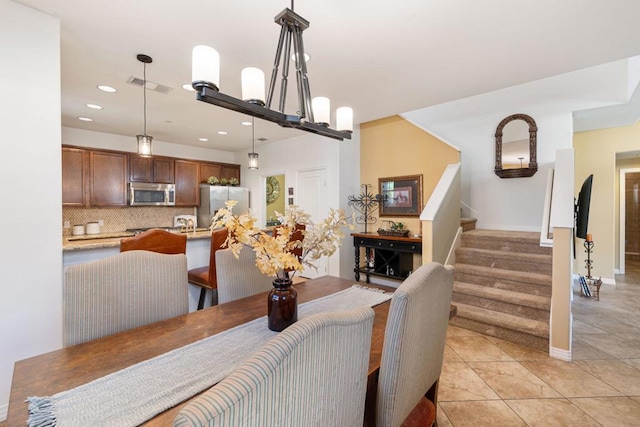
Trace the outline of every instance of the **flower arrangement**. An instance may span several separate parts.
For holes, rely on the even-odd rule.
[[[285,280],[290,279],[305,266],[315,268],[313,262],[324,256],[331,256],[341,244],[344,235],[342,228],[354,229],[352,224],[348,220],[343,211],[331,209],[328,217],[316,224],[312,223],[309,215],[295,205],[290,205],[285,211],[285,215],[275,212],[281,224],[273,235],[261,230],[256,226],[257,220],[249,214],[233,215],[232,210],[238,201],[231,200],[226,202],[226,206],[218,211],[212,220],[212,229],[226,227],[229,231],[227,239],[223,246],[228,246],[237,258],[243,246],[251,248],[256,253],[256,265],[263,274]],[[296,225],[305,225],[302,241],[290,239],[296,230]],[[300,257],[296,256],[293,251],[301,246],[302,252]]]
[[[219,180],[216,176],[211,176],[207,179],[207,183],[211,185],[218,185],[220,181]]]

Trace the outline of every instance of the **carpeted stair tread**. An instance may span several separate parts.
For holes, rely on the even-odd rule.
[[[517,281],[551,286],[551,282],[552,276],[547,274],[534,273],[530,272],[524,272],[488,267],[457,263],[455,265],[455,271],[463,272],[468,274],[472,274],[511,281]]]
[[[551,301],[550,297],[541,296],[512,291],[456,281],[454,285],[453,291],[460,293],[484,298],[507,303],[545,310],[549,310]]]
[[[544,338],[549,338],[549,323],[540,321],[533,320],[511,315],[506,313],[498,312],[468,305],[459,303],[453,303],[457,308],[457,317],[470,319],[474,321],[497,326],[532,335]]]
[[[552,270],[552,256],[550,255],[529,253],[511,252],[489,249],[463,247],[456,250],[456,261],[460,263],[496,268],[535,273],[547,274],[551,274]]]
[[[544,254],[538,254],[515,252],[510,252],[490,249],[466,247],[462,247],[457,250],[458,253],[464,253],[475,256],[492,257],[498,257],[507,260],[521,260],[532,263],[552,263],[552,255]]]
[[[552,248],[540,246],[540,234],[533,232],[510,231],[496,230],[488,230],[476,229],[465,232],[461,235],[463,247],[471,247],[498,250],[508,252],[515,252],[539,254],[544,254],[548,255],[552,254]]]

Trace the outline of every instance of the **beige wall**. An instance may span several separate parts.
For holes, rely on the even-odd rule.
[[[448,164],[460,162],[460,154],[457,150],[398,116],[394,116],[365,123],[360,126],[361,137],[360,144],[360,175],[362,184],[372,184],[372,194],[379,194],[378,178],[422,174],[423,178],[423,200],[421,210],[424,206]],[[381,219],[401,222],[415,234],[419,233],[421,229],[419,217],[385,217]],[[374,231],[382,224],[379,218],[377,223],[369,227],[368,231]]]
[[[575,194],[577,195],[585,178],[590,174],[594,175],[590,210],[589,231],[593,236],[595,244],[593,255],[593,276],[614,280],[614,271],[617,267],[617,253],[619,245],[618,232],[618,211],[617,207],[618,195],[618,171],[616,167],[616,153],[640,150],[640,124],[622,127],[574,133],[574,141],[576,170],[575,181]],[[582,248],[582,240],[578,239],[577,244],[577,257],[574,271],[579,274],[587,273],[584,267],[584,252]]]
[[[572,272],[571,265],[569,261],[572,256],[572,232],[571,228],[554,228],[553,266],[552,267],[553,283],[551,303],[551,323],[552,327],[550,341],[552,356],[566,360],[570,360],[571,344],[571,333],[572,325],[571,316]]]

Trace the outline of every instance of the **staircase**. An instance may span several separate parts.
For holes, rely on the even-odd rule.
[[[539,233],[506,231],[474,230],[462,232],[462,245],[456,252],[455,277],[452,302],[457,308],[457,316],[451,320],[451,324],[487,335],[530,346],[548,352],[552,262],[552,248],[539,247]]]

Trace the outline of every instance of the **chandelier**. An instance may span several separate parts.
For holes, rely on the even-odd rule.
[[[252,67],[243,69],[241,74],[242,90],[242,100],[219,92],[220,68],[220,58],[218,52],[211,47],[200,45],[193,48],[192,77],[192,86],[197,92],[197,100],[273,122],[283,127],[294,128],[339,140],[350,139],[353,128],[353,110],[349,107],[338,108],[336,112],[336,129],[330,128],[330,100],[324,97],[311,98],[310,87],[307,73],[302,32],[309,27],[309,21],[294,12],[292,0],[291,9],[286,8],[273,19],[281,28],[271,77],[265,100],[265,82],[263,70]],[[285,113],[290,57],[295,63],[296,84],[298,99],[298,110],[295,115]],[[282,70],[277,110],[271,108],[277,83],[279,70],[282,65]]]

